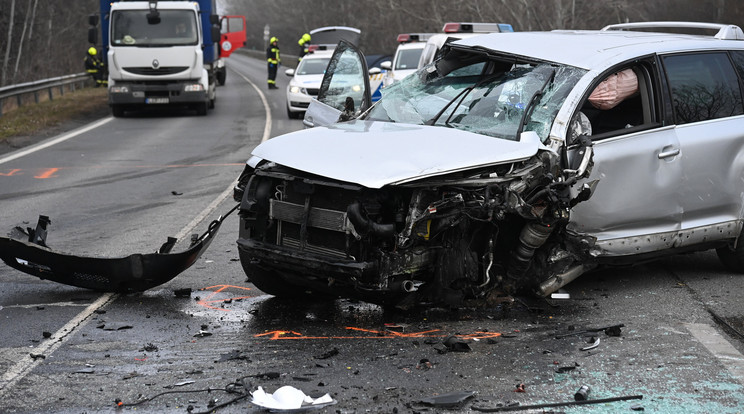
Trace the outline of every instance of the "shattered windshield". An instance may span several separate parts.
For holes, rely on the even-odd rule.
[[[124,10],[114,12],[112,18],[111,44],[117,46],[167,46],[196,45],[198,41],[198,29],[195,12],[188,10],[159,10],[158,19],[148,19],[149,10]]]
[[[382,90],[382,99],[371,108],[365,119],[414,124],[444,126],[509,140],[517,140],[520,132],[535,131],[544,142],[547,138],[553,121],[569,92],[586,71],[578,68],[546,63],[520,63],[513,58],[507,61],[483,54],[470,54],[460,51],[453,51],[442,59],[420,70],[416,73]]]

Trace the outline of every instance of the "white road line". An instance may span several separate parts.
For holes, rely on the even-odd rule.
[[[714,327],[704,324],[684,324],[688,331],[713,354],[730,373],[740,383],[744,385],[744,356],[740,353],[722,336],[718,333]]]
[[[114,301],[119,295],[112,293],[105,293],[83,311],[56,332],[40,346],[32,349],[34,354],[40,354],[47,357],[51,354],[69,339],[71,334],[75,329],[84,325],[95,311]],[[29,354],[8,369],[0,378],[0,399],[11,389],[13,385],[28,374],[31,370],[42,362],[40,358],[35,359]],[[110,117],[102,120],[38,146],[17,153],[5,158],[0,159],[0,164],[23,156],[59,143],[102,125],[114,119]],[[231,184],[183,229],[175,237],[180,240],[188,234],[227,197],[232,191],[235,183]],[[271,132],[271,112],[265,97],[255,84],[242,74],[237,73],[257,91],[262,101],[266,113],[265,122],[265,127],[261,142],[268,140]]]
[[[272,120],[271,111],[267,100],[265,96],[261,91],[258,86],[243,74],[235,69],[230,69],[234,71],[253,87],[257,93],[258,93],[264,107],[266,114],[266,119],[264,131],[261,142],[264,142],[270,138],[270,136],[272,125]]]
[[[60,143],[94,129],[103,125],[113,120],[113,117],[107,117],[61,136],[42,143],[17,152],[3,158],[0,158],[0,164],[8,162]]]
[[[7,305],[3,307],[0,307],[0,309],[7,308],[15,308],[30,309],[44,307],[85,307],[89,305],[84,303],[68,302],[56,302],[54,303],[28,304],[24,305]]]
[[[33,354],[40,355],[47,357],[69,339],[70,334],[78,327],[83,325],[90,317],[94,311],[106,305],[115,299],[119,294],[107,293],[100,297],[83,311],[56,332],[48,339],[38,346],[30,349]],[[17,382],[31,371],[31,370],[42,362],[41,358],[33,359],[29,353],[7,370],[0,378],[0,399]]]
[[[186,237],[193,229],[197,225],[216,209],[216,207],[226,199],[233,191],[235,184],[233,181],[209,206],[198,215],[181,231],[174,237],[179,241]],[[264,107],[265,113],[265,126],[261,142],[263,142],[269,139],[272,125],[271,112],[268,102],[265,96],[257,86],[257,85],[244,75],[236,70],[232,69],[235,72],[251,85],[259,95]]]

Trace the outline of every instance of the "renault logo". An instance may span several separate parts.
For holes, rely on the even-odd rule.
[[[158,60],[156,59],[155,58],[152,62],[152,65],[153,69],[158,69],[160,64]]]

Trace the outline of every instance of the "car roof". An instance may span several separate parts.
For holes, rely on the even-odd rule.
[[[641,56],[684,51],[744,49],[744,40],[724,40],[709,36],[617,30],[571,31],[559,30],[548,32],[522,32],[485,34],[457,41],[452,44],[474,47],[578,67],[589,70],[596,69],[600,70],[608,66]]]

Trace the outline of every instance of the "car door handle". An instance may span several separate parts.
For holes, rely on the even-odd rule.
[[[679,148],[675,148],[666,151],[660,152],[658,155],[658,159],[663,159],[676,156],[680,154],[680,150]]]

